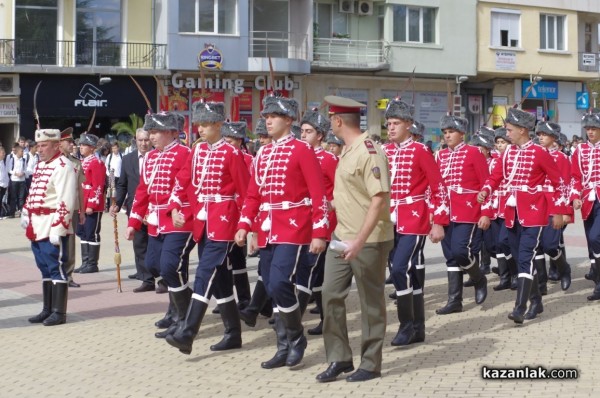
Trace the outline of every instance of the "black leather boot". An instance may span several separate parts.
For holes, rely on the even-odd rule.
[[[304,332],[303,326],[301,321],[302,315],[300,308],[288,313],[280,312],[279,315],[285,326],[288,343],[288,352],[285,364],[286,366],[291,367],[295,366],[301,363],[307,345],[307,341]]]
[[[498,272],[500,279],[499,284],[493,287],[493,291],[499,291],[503,290],[510,289],[511,285],[511,280],[507,262],[506,258],[503,256],[498,256],[497,259],[498,268]]]
[[[517,290],[518,286],[517,284],[518,274],[518,268],[516,262],[516,261],[512,255],[508,256],[510,257],[506,257],[508,267],[511,278],[511,285],[510,289],[513,290]]]
[[[417,294],[413,294],[413,300],[414,322],[414,330],[415,332],[413,338],[409,344],[411,344],[425,341],[425,317],[424,298],[423,293]]]
[[[547,290],[548,274],[546,269],[546,265],[545,256],[543,253],[537,253],[534,258],[534,263],[537,273],[537,278],[539,286],[539,291],[542,296],[547,295]]]
[[[542,313],[543,311],[542,296],[539,287],[540,284],[538,280],[538,275],[535,275],[532,284],[530,295],[530,305],[528,310],[526,314],[524,315],[524,319],[528,320],[535,319],[537,315]]]
[[[600,300],[600,283],[597,283],[593,291],[592,295],[586,297],[588,301],[593,301]]]
[[[561,251],[558,257],[550,260],[554,262],[557,268],[558,274],[560,278],[561,286],[561,290],[565,291],[570,287],[571,283],[571,268],[567,261],[565,256],[563,252]]]
[[[192,289],[186,288],[184,290],[178,291],[169,291],[170,298],[172,302],[175,311],[174,322],[168,328],[163,331],[155,333],[155,337],[160,338],[166,338],[167,335],[173,334],[182,323],[185,319],[190,302],[192,293]]]
[[[53,280],[52,286],[51,315],[43,321],[43,326],[53,326],[62,324],[66,323],[67,300],[68,298],[68,283],[66,280],[63,284],[62,282],[56,283]]]
[[[241,333],[241,324],[238,309],[236,302],[233,300],[225,303],[219,304],[220,312],[225,329],[224,335],[222,339],[219,343],[210,346],[210,351],[220,351],[232,349],[241,348],[242,344]]]
[[[172,325],[175,321],[173,318],[175,314],[175,309],[173,305],[172,301],[170,298],[168,308],[163,318],[158,321],[155,322],[155,326],[160,329],[165,329]]]
[[[481,245],[480,258],[480,268],[481,272],[485,275],[487,275],[491,273],[491,256],[489,252],[486,248],[484,244]]]
[[[255,326],[258,315],[264,311],[264,308],[270,300],[267,294],[266,289],[263,282],[259,279],[256,283],[254,291],[249,305],[239,311],[240,317],[248,326],[253,327]],[[271,308],[271,314],[272,312],[272,305]]]
[[[177,329],[174,333],[166,336],[167,343],[179,349],[181,353],[188,355],[191,354],[193,342],[197,334],[208,307],[206,303],[200,300],[192,298],[187,310],[184,321],[182,321],[181,327]]]
[[[507,317],[512,320],[518,324],[522,324],[524,320],[524,316],[527,309],[527,302],[529,298],[530,293],[533,282],[533,280],[525,277],[519,277],[517,281],[517,296],[514,309]]]
[[[276,334],[277,342],[277,350],[274,356],[270,360],[261,363],[261,367],[265,369],[271,369],[281,367],[286,365],[286,361],[289,353],[289,348],[285,324],[282,320],[278,311],[274,316],[274,329]]]
[[[413,296],[412,291],[411,293],[403,295],[397,297],[397,314],[400,325],[397,333],[391,343],[392,346],[404,346],[409,344],[414,337],[415,332],[414,327],[414,319]]]
[[[473,280],[474,284],[475,292],[475,300],[476,304],[482,304],[485,300],[487,296],[487,278],[483,274],[478,266],[477,260],[473,265],[466,270],[469,275],[471,280]]]
[[[311,294],[301,290],[297,290],[297,298],[301,315],[302,316],[303,316],[305,312],[309,302],[311,298]]]
[[[313,296],[315,299],[316,307],[319,308],[320,321],[318,325],[315,327],[307,330],[308,335],[322,335],[323,320],[324,318],[322,304],[322,295],[321,291],[315,291],[313,292]]]
[[[42,288],[43,308],[41,312],[37,315],[28,319],[29,323],[41,323],[51,315],[52,311],[51,312],[52,304],[52,280],[44,280],[42,283]]]
[[[82,266],[78,273],[92,273],[99,272],[98,264],[100,252],[100,244],[99,243],[95,244],[89,244],[88,251],[88,261],[86,266]]]
[[[81,249],[82,265],[74,270],[73,272],[78,273],[79,273],[81,269],[87,267],[89,260],[89,244],[86,242],[81,242],[80,247]]]
[[[595,283],[599,282],[597,280],[598,275],[595,271],[595,259],[591,258],[593,259],[590,259],[590,268],[588,272],[588,273],[585,274],[584,277],[586,280],[594,281]]]
[[[449,314],[457,312],[462,312],[462,294],[463,286],[462,281],[463,277],[462,270],[458,271],[448,271],[448,299],[447,304],[443,307],[436,310],[436,314],[441,315]]]
[[[555,262],[551,259],[550,262],[548,270],[548,280],[551,282],[556,282],[560,280],[560,276]]]

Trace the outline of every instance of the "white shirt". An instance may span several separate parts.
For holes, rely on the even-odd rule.
[[[27,162],[24,157],[19,158],[16,156],[14,156],[9,169],[8,172],[10,175],[10,180],[15,182],[24,181],[26,180]],[[21,176],[17,176],[17,173],[21,173],[25,173]]]
[[[39,161],[39,157],[37,153],[34,155],[30,154],[26,172],[27,177],[31,177],[32,176]]]
[[[118,156],[112,153],[107,156],[105,163],[106,167],[106,175],[109,176],[110,174],[110,169],[114,169],[114,174],[115,178],[119,178],[121,173],[122,156],[119,152]]]
[[[0,187],[5,188],[7,188],[9,184],[9,176],[7,170],[6,164],[5,164],[4,160],[0,160]]]

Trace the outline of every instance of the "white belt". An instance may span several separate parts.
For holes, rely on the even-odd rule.
[[[590,182],[585,185],[586,190],[587,189],[593,189],[599,186],[600,186],[600,183],[594,183]]]
[[[521,185],[519,186],[511,186],[509,189],[510,192],[515,192],[519,191],[524,192],[531,192],[529,193],[538,192],[554,192],[554,188],[552,186],[544,188],[544,186],[542,185],[537,185],[532,187],[525,185]]]
[[[198,197],[198,201],[201,202],[211,202],[218,203],[231,200],[236,200],[238,196],[236,195],[222,195],[218,194],[214,195],[209,195],[199,194]]]
[[[412,203],[424,200],[426,196],[423,194],[424,195],[409,196],[399,199],[392,199],[391,202],[391,207],[396,207],[394,206],[401,205],[412,204]]]
[[[451,191],[455,192],[459,194],[475,194],[480,192],[478,191],[469,189],[454,185],[448,187],[448,190]]]
[[[310,198],[305,198],[298,202],[284,201],[280,203],[262,203],[259,208],[260,211],[265,211],[282,209],[285,210],[305,206],[311,206],[311,202]]]

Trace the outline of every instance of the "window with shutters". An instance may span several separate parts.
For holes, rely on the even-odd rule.
[[[516,10],[503,10],[493,9],[491,13],[491,47],[499,47],[520,48],[521,44],[520,35],[520,11]]]

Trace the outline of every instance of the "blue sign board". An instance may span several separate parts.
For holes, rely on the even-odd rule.
[[[584,92],[576,92],[576,109],[583,109],[587,110],[589,107],[589,96],[588,92],[582,91]]]
[[[541,81],[536,83],[527,96],[527,99],[543,99],[554,100],[558,99],[559,90],[557,81]],[[532,83],[528,80],[522,80],[522,97],[524,97]]]

